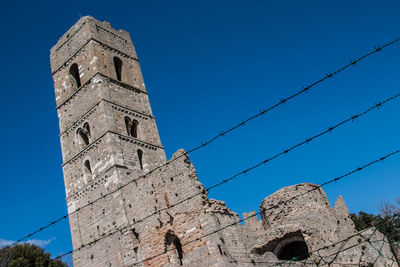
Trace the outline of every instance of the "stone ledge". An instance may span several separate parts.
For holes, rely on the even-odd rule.
[[[116,80],[105,75],[97,71],[94,75],[73,93],[68,97],[61,103],[56,107],[56,110],[60,109],[60,108],[66,104],[71,100],[76,97],[77,94],[81,91],[86,90],[88,89],[88,85],[92,83],[91,82],[97,75],[101,76],[106,79],[107,79],[107,82],[110,82],[118,85],[126,89],[134,91],[138,93],[142,93],[147,94],[147,92],[140,89],[139,87],[130,85]]]
[[[74,129],[92,114],[100,103],[104,101],[112,105],[112,108],[117,109],[115,110],[121,111],[125,110],[125,113],[136,116],[136,117],[141,118],[147,120],[148,118],[153,119],[155,119],[155,117],[151,115],[134,110],[128,107],[122,105],[118,103],[105,99],[100,99],[98,102],[91,107],[89,109],[86,113],[78,117],[76,121],[67,126],[65,130],[61,131],[62,132],[58,135],[61,136],[65,133],[69,133]]]

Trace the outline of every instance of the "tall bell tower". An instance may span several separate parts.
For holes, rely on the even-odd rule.
[[[102,199],[103,196],[131,180],[166,162],[165,153],[160,140],[154,116],[153,116],[136,52],[128,32],[114,29],[106,22],[102,22],[87,16],[81,18],[73,27],[66,32],[51,50],[51,66],[54,83],[63,159],[63,169],[68,209],[69,213],[73,213],[69,218],[74,249],[106,236],[107,242],[98,242],[86,251],[75,251],[74,256],[74,266],[123,266],[136,260],[138,251],[139,233],[145,231],[142,226],[125,228],[134,223],[140,214],[147,214],[154,211],[153,199],[144,185],[140,189],[119,190],[115,193]],[[130,230],[108,236],[111,232],[122,228]],[[84,208],[79,208],[99,198],[94,204]],[[140,187],[139,181],[133,186]]]

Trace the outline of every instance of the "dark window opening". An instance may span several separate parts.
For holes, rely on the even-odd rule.
[[[129,117],[125,117],[124,119],[127,133],[130,137],[130,133],[131,127],[130,128],[131,120]]]
[[[89,144],[89,140],[88,136],[84,133],[83,132],[83,131],[80,127],[77,132],[84,144],[87,145]]]
[[[143,151],[139,149],[137,152],[138,156],[139,163],[140,169],[144,170],[143,169]]]
[[[89,124],[86,122],[83,126],[83,128],[79,128],[77,131],[78,134],[85,145],[88,145],[90,141],[89,139],[90,137],[90,131]]]
[[[175,248],[177,256],[179,263],[179,265],[183,265],[183,261],[182,263],[183,258],[183,254],[182,245],[178,237],[170,231],[169,230],[166,234],[165,239],[165,248],[166,252],[170,251],[172,250],[168,247],[172,244]]]
[[[89,135],[90,138],[90,130],[88,122],[86,122],[85,124],[84,122],[83,129],[87,135]]]
[[[290,243],[283,246],[277,254],[278,259],[283,260],[293,260],[298,261],[307,259],[310,255],[309,256],[308,248],[306,243],[302,241],[295,241]]]
[[[223,253],[220,245],[218,245],[218,247],[220,255],[223,255]]]
[[[306,259],[310,257],[307,244],[301,231],[299,230],[297,231],[288,233],[284,235],[284,237],[272,240],[265,244],[261,246],[253,248],[251,252],[258,255],[263,255],[267,252],[272,252],[276,255],[279,260],[293,260],[298,261]]]
[[[136,239],[139,239],[139,235],[136,231],[134,227],[132,230],[131,230]]]
[[[121,81],[122,67],[122,63],[121,59],[117,58],[119,57],[115,57],[113,58],[116,74],[118,81]]]
[[[84,163],[84,165],[85,169],[88,174],[92,174],[92,172],[89,160],[86,160]]]
[[[70,75],[74,78],[76,87],[77,88],[81,87],[81,83],[79,73],[78,65],[75,62],[71,67],[69,71]]]
[[[138,136],[138,121],[134,120],[132,120],[128,117],[125,117],[124,119],[127,132],[128,135],[132,137],[137,138]]]
[[[137,121],[132,121],[132,126],[131,124],[130,132],[132,137],[137,138],[137,125],[138,125]]]

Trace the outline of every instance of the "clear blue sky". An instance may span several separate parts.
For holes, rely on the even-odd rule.
[[[3,3],[0,20],[2,61],[0,72],[2,97],[0,98],[1,186],[0,239],[13,240],[66,213],[65,195],[62,174],[58,122],[55,106],[54,92],[49,63],[49,51],[61,35],[83,15],[91,15],[100,20],[107,20],[117,29],[121,28],[130,32],[140,60],[153,111],[168,158],[179,148],[189,149],[265,107],[273,104],[349,61],[394,38],[400,34],[399,1],[204,1],[7,1]],[[306,95],[301,96],[191,156],[201,182],[209,186],[328,127],[400,91],[400,43],[369,58],[355,67],[316,87]],[[398,100],[336,131],[210,193],[210,197],[225,201],[230,208],[239,213],[257,209],[263,199],[282,187],[302,182],[320,183],[399,148],[400,129],[399,118],[400,104]],[[351,212],[365,211],[375,213],[380,202],[394,200],[399,194],[400,157],[398,156],[325,188],[332,205],[340,193],[344,198]],[[71,249],[69,224],[65,221],[32,238],[50,242],[46,247],[54,256]]]

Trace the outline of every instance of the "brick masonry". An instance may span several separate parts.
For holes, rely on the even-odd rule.
[[[284,266],[290,263],[285,258],[302,255],[313,265],[317,266],[318,257],[309,252],[348,237],[356,233],[343,199],[339,197],[334,207],[331,207],[324,192],[320,189],[304,195],[284,205],[277,205],[287,199],[316,186],[311,184],[301,184],[281,189],[263,201],[260,208],[269,210],[261,213],[261,220],[254,216],[247,220],[245,224],[234,224],[241,219],[221,201],[209,199],[203,186],[198,180],[195,169],[184,150],[179,150],[167,161],[149,101],[136,52],[128,32],[114,29],[109,24],[88,16],[82,18],[64,34],[52,49],[50,57],[59,121],[66,197],[69,213],[74,212],[69,218],[73,245],[74,249],[82,248],[73,253],[74,267],[102,266],[270,266],[277,262]],[[389,247],[380,240],[384,238],[379,232],[371,232],[370,239],[377,242],[361,245],[356,237],[350,238],[345,246],[350,248],[338,254],[334,259],[330,256],[338,247],[325,250],[321,253],[329,260],[320,262],[318,266],[347,266],[375,264],[375,266],[398,266]],[[256,213],[244,213],[245,218]],[[85,205],[99,198],[93,205]],[[148,172],[162,165],[157,171]],[[293,262],[291,266],[301,266]],[[147,173],[145,178],[137,179]]]

